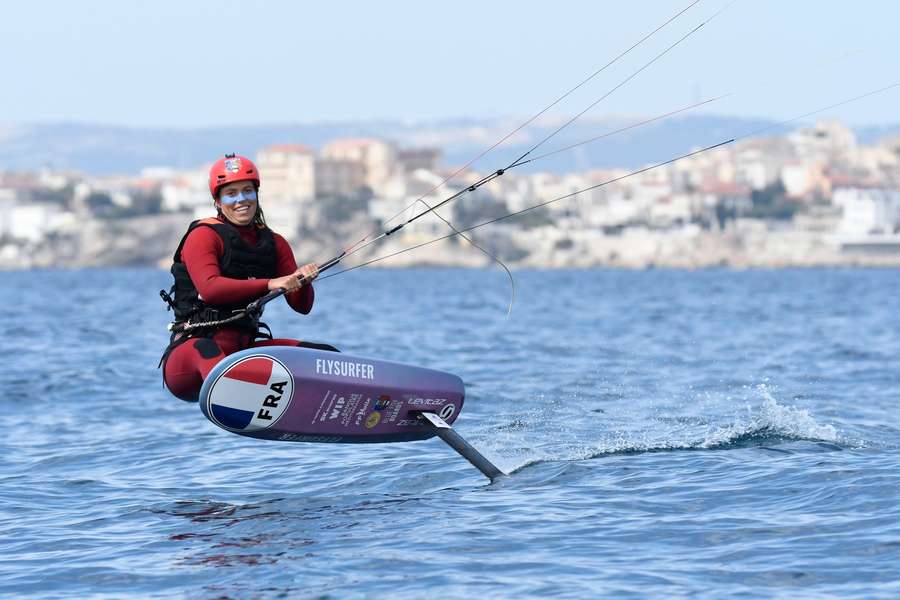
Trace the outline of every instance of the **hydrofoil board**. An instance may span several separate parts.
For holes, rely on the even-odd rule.
[[[377,443],[421,440],[436,436],[436,430],[418,416],[423,412],[435,413],[450,425],[457,419],[464,402],[465,391],[462,379],[450,373],[388,361],[359,357],[340,353],[296,347],[272,346],[241,351],[225,357],[209,374],[201,389],[200,406],[205,416],[221,428],[244,436],[284,441],[345,443]]]

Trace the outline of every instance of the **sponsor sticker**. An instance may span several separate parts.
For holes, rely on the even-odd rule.
[[[380,395],[374,404],[374,409],[378,411],[384,411],[388,407],[391,402],[390,396],[386,395]]]
[[[346,400],[345,396],[338,396],[328,413],[327,420],[336,420],[341,417],[345,408],[346,404]]]
[[[362,422],[368,410],[369,403],[371,402],[371,398],[367,398],[357,410],[354,414],[355,416],[354,424],[357,428]]]
[[[381,412],[372,412],[367,418],[365,422],[365,427],[368,429],[374,428],[381,420]]]
[[[232,173],[236,173],[240,172],[241,166],[241,158],[226,158],[224,164],[225,170]]]
[[[449,419],[454,414],[455,410],[455,404],[447,404],[438,413],[441,418],[445,420]]]
[[[279,361],[269,356],[261,355],[247,357],[228,367],[214,382],[207,397],[207,405],[208,413],[214,422],[225,429],[236,432],[252,432],[270,428],[283,415],[291,402],[293,389],[293,377],[286,367]]]
[[[402,401],[398,402],[395,402],[391,405],[390,410],[386,412],[386,421],[391,423],[395,422],[399,415],[401,410],[404,405]]]

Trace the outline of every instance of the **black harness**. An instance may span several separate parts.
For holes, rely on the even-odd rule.
[[[247,243],[233,225],[212,219],[192,221],[174,253],[171,271],[175,282],[169,291],[161,290],[160,295],[174,313],[175,320],[170,325],[172,337],[161,361],[179,344],[191,338],[208,337],[217,330],[225,326],[243,329],[256,337],[272,337],[268,326],[259,321],[259,314],[249,309],[247,304],[208,305],[200,296],[181,257],[183,246],[190,233],[198,227],[211,227],[223,241],[224,251],[219,260],[219,266],[222,276],[235,279],[268,279],[276,276],[277,258],[274,236],[268,227],[258,228],[258,241],[254,246]],[[260,328],[266,329],[268,334],[261,333]]]

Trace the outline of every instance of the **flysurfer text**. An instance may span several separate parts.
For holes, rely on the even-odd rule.
[[[374,379],[374,365],[362,363],[339,360],[321,359],[316,359],[316,374],[333,375],[352,378],[370,380]]]

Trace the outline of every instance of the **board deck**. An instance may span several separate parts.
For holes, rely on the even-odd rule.
[[[450,373],[388,361],[297,347],[271,346],[241,351],[226,357],[210,373],[202,387],[199,404],[205,416],[215,424],[231,432],[256,438],[289,441],[348,443],[378,443],[423,440],[437,435],[417,414],[423,412],[434,412],[450,425],[457,418],[464,402],[465,391],[462,379]]]

